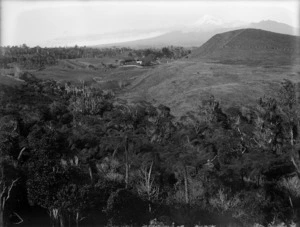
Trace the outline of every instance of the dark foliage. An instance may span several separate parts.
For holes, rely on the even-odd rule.
[[[196,112],[188,113],[179,120],[172,116],[169,108],[163,105],[154,106],[146,102],[131,104],[114,98],[113,93],[101,91],[84,85],[76,87],[70,85],[62,86],[55,82],[38,80],[29,74],[24,74],[25,84],[15,88],[2,87],[0,95],[0,115],[1,195],[1,225],[7,225],[13,222],[9,217],[16,211],[26,213],[22,208],[35,205],[48,212],[54,225],[61,226],[74,225],[92,219],[89,214],[97,212],[100,217],[105,215],[112,225],[138,225],[145,224],[156,217],[158,222],[192,225],[197,223],[206,224],[234,223],[239,226],[257,223],[265,225],[273,221],[283,221],[288,223],[299,218],[300,201],[299,114],[299,104],[295,85],[289,81],[284,81],[277,97],[260,99],[256,108],[245,113],[239,110],[224,112],[217,100],[212,97],[202,102]],[[164,54],[171,54],[164,48]],[[22,189],[17,194],[14,189]],[[24,202],[24,198],[29,201],[29,205]],[[23,201],[20,209],[18,201]]]
[[[107,201],[107,206],[105,211],[110,218],[109,220],[112,225],[130,225],[139,224],[137,225],[147,224],[149,220],[147,220],[147,211],[148,207],[145,201],[144,201],[136,195],[130,191],[125,189],[119,189],[116,191],[111,193]]]

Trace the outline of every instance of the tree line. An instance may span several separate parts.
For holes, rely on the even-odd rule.
[[[145,224],[154,219],[165,224],[183,224],[188,226],[210,224],[225,226],[234,223],[238,226],[250,226],[257,222],[265,226],[273,222],[299,222],[300,214],[300,139],[299,130],[300,122],[298,86],[290,81],[283,81],[277,95],[273,97],[264,97],[257,101],[257,106],[252,108],[234,108],[224,111],[218,101],[212,96],[200,102],[198,110],[187,113],[179,119],[172,116],[170,108],[163,105],[156,106],[144,101],[132,104],[115,97],[112,92],[100,90],[83,84],[79,85],[63,84],[50,80],[40,80],[27,73],[22,78],[27,82],[15,88],[2,86],[0,90],[0,166],[1,226],[25,222],[22,212],[28,207],[35,206],[47,212],[52,226],[70,226],[91,223],[95,216],[102,216],[104,224],[119,225],[138,225]]]
[[[147,57],[152,59],[152,57],[157,58],[161,58],[163,57],[177,59],[186,56],[191,51],[182,47],[165,47],[161,49],[133,49],[124,47],[120,48],[115,47],[109,48],[102,48],[80,47],[76,46],[72,47],[67,47],[43,48],[38,46],[30,48],[24,44],[20,46],[14,46],[0,47],[1,58],[0,59],[0,67],[6,68],[10,68],[12,64],[18,63],[22,68],[27,69],[40,69],[48,66],[57,64],[58,60],[65,59],[89,58],[117,57],[127,52],[129,57],[135,56],[138,58]]]

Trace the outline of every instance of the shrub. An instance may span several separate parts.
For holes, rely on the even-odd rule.
[[[110,221],[110,224],[115,225],[126,225],[141,224],[148,223],[147,215],[147,211],[148,207],[146,202],[141,199],[130,191],[126,189],[119,189],[112,193],[108,199],[107,206],[105,211]]]

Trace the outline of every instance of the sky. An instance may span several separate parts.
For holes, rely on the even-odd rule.
[[[41,0],[43,1],[31,0],[24,1],[12,0],[1,0],[1,45],[20,45],[24,43],[30,46],[41,45],[39,46],[52,45],[64,41],[66,46],[76,39],[88,41],[97,40],[99,44],[133,40],[143,38],[153,37],[169,31],[181,29],[197,24],[202,18],[207,16],[215,18],[223,22],[239,21],[246,22],[258,22],[262,20],[272,20],[288,24],[294,27],[299,27],[298,23],[299,19],[299,0],[293,0],[241,1],[236,0],[192,1],[175,0],[155,1],[129,1],[125,0],[121,1],[100,1],[92,0],[86,1],[78,0],[74,1],[70,0],[66,1],[59,0],[53,1]]]

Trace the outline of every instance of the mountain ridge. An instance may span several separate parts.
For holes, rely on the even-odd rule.
[[[272,32],[291,35],[299,35],[299,29],[286,24],[270,20],[265,20],[255,23],[250,23],[247,25],[244,24],[243,26],[231,27],[226,23],[228,27],[218,27],[213,30],[207,30],[201,31],[201,29],[194,28],[195,31],[187,30],[179,30],[173,31],[151,38],[143,39],[132,41],[108,44],[97,45],[93,47],[99,47],[120,46],[124,46],[136,48],[160,47],[174,45],[172,46],[195,47],[200,46],[213,36],[220,33],[240,29],[245,29],[250,28],[261,29]]]

